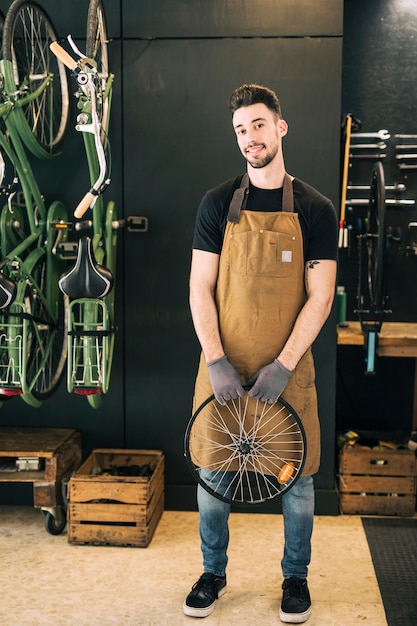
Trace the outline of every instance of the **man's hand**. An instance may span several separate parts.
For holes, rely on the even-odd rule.
[[[253,385],[248,394],[249,396],[254,397],[271,404],[275,403],[284,390],[287,384],[292,372],[286,368],[276,359],[273,362],[260,369],[252,378],[248,383]]]
[[[216,399],[220,404],[225,405],[227,400],[234,399],[245,394],[238,372],[231,364],[225,355],[223,357],[207,363],[211,383],[214,393]]]

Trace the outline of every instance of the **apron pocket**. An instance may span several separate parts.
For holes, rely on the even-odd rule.
[[[267,230],[255,230],[231,235],[229,252],[230,266],[235,273],[244,276],[261,276],[288,277],[292,269],[296,237]]]

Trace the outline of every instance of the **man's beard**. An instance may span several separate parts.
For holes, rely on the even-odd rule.
[[[256,159],[255,158],[252,162],[250,159],[250,155],[245,154],[245,158],[250,165],[255,169],[260,169],[268,165],[275,157],[278,152],[278,147],[276,147],[274,151],[267,153],[263,159],[262,160]]]

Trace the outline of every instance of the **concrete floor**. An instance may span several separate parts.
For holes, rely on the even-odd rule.
[[[94,546],[69,544],[66,532],[54,537],[45,531],[41,511],[25,506],[0,506],[0,576],[1,584],[0,625],[55,626],[187,626],[198,623],[207,626],[269,626],[281,624],[278,615],[281,593],[282,515],[274,515],[233,513],[230,520],[231,536],[229,557],[227,593],[217,602],[214,613],[203,620],[183,616],[182,601],[202,572],[198,531],[198,513],[165,511],[149,546],[145,548]],[[316,517],[313,539],[313,555],[308,582],[314,607],[308,626],[349,626],[353,625],[382,626],[387,624],[380,594],[360,517],[352,516],[323,517]]]

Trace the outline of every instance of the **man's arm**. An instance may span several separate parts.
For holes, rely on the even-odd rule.
[[[203,351],[208,367],[210,380],[215,397],[220,404],[225,404],[227,400],[244,395],[244,390],[238,373],[228,360],[223,348],[220,336],[217,307],[214,298],[217,281],[220,255],[200,250],[193,250],[190,279],[190,306],[195,329]]]
[[[259,370],[250,382],[253,386],[249,392],[249,395],[273,404],[283,392],[293,371],[301,358],[314,341],[320,331],[330,312],[334,296],[336,276],[336,261],[326,260],[307,262],[305,272],[305,280],[307,299],[296,320],[292,331],[280,354],[273,361]]]
[[[209,362],[224,356],[224,352],[220,336],[217,309],[214,297],[217,282],[219,266],[219,255],[210,252],[194,249],[192,254],[192,258],[190,278],[190,304],[191,312],[196,333],[202,348],[206,361]]]
[[[297,318],[291,333],[281,352],[277,357],[280,363],[290,371],[294,370],[299,361],[306,351],[313,343],[328,317],[330,313],[334,297],[336,280],[337,262],[332,260],[307,261],[305,272],[305,282],[307,299]]]

